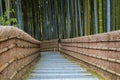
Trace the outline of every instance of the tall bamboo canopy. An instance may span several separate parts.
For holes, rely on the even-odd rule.
[[[44,40],[67,38],[71,38],[80,36],[84,36],[88,35],[97,34],[105,32],[109,32],[111,31],[120,29],[120,4],[120,0],[0,0],[0,16],[4,16],[6,12],[6,20],[10,20],[10,18],[16,18],[17,20],[17,26],[37,39]],[[6,25],[13,25],[13,23],[9,23]],[[10,10],[12,9],[15,11],[11,13]],[[0,22],[1,25],[5,25],[3,24]]]

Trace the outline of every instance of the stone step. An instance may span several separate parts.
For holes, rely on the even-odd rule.
[[[34,79],[45,80],[43,79],[49,80],[49,79],[53,80],[58,79],[63,80],[67,79],[72,80],[77,79],[86,80],[84,79],[89,80],[99,80],[97,78],[90,75],[71,75],[73,76],[69,75],[65,76],[67,75],[63,76],[33,76],[29,79]]]
[[[57,73],[44,73],[46,74],[42,73],[34,73],[31,75],[36,77],[39,76],[43,77],[41,76],[56,76],[54,77],[59,76],[88,76],[92,74],[85,72],[87,73],[83,72],[85,73],[78,73],[80,74],[76,73],[72,74],[74,73],[61,73],[63,74]]]
[[[57,70],[53,69],[48,70],[44,69],[39,69],[32,71],[35,72],[86,72],[86,70],[84,69],[73,69],[75,70],[69,69],[55,69]]]
[[[61,64],[62,65],[57,64],[59,65],[48,64],[50,68],[51,67],[81,67],[78,65],[63,65]],[[43,64],[45,65],[39,65],[37,66],[43,67],[47,66],[47,64]]]
[[[68,78],[64,79],[66,78],[61,78],[59,79],[60,78],[52,79],[28,79],[31,80],[99,80],[96,78],[92,78],[86,77],[88,78]]]
[[[52,69],[56,70],[60,69],[67,70],[65,69],[69,70],[73,69],[71,70],[76,69],[74,70],[78,69],[77,70],[82,68],[74,67],[57,67],[59,68],[55,67],[40,67],[35,69],[43,69],[48,70]]]
[[[35,71],[32,73],[36,73],[45,74],[49,74],[47,73],[51,74],[54,73],[52,74],[58,73],[59,74],[66,73],[70,73],[74,74],[75,73],[79,74],[80,72],[80,74],[83,73],[89,73],[84,71],[85,70],[81,71],[41,71],[37,70],[39,71]]]

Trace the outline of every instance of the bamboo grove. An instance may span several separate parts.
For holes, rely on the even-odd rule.
[[[22,29],[34,37],[41,40],[46,40],[62,38],[71,38],[80,36],[84,36],[89,35],[96,34],[118,30],[120,29],[120,4],[120,0],[0,0],[0,16],[4,16],[3,15],[6,11],[7,13],[6,19],[14,18],[18,19],[17,20],[18,27]],[[10,13],[9,9],[14,9],[14,13]],[[12,23],[7,24],[10,25],[12,25]],[[3,24],[0,23],[2,26]]]

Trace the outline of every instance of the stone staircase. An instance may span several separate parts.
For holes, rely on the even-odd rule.
[[[73,63],[70,61],[64,58],[64,56],[63,56],[58,52],[41,52],[41,58],[35,69],[35,71],[34,69],[28,80],[99,80],[98,78],[90,73],[85,69],[80,67],[80,66],[75,63]]]

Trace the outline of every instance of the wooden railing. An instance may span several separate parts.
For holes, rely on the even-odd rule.
[[[95,35],[90,36],[80,37],[76,38],[68,39],[61,40],[61,43],[59,47],[60,48],[60,52],[61,52],[78,60],[83,64],[92,69],[96,71],[102,75],[108,78],[110,79],[108,80],[120,80],[120,68],[119,70],[120,66],[120,31],[116,31],[108,33],[107,33]]]
[[[0,80],[23,80],[25,74],[27,70],[29,70],[38,59],[39,59],[40,55],[39,50],[40,52],[40,42],[34,39],[26,33],[25,32],[14,27],[8,26],[0,26]]]

